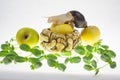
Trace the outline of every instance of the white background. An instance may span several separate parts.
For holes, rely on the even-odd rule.
[[[47,28],[51,26],[47,22],[47,18],[45,17],[56,15],[65,13],[71,10],[77,10],[81,12],[85,17],[88,23],[88,25],[94,25],[99,27],[101,31],[101,39],[103,39],[104,44],[106,44],[110,46],[110,49],[114,50],[116,52],[117,56],[115,59],[115,60],[117,63],[117,68],[112,70],[108,67],[106,67],[101,70],[99,78],[100,78],[101,74],[103,79],[104,77],[102,76],[106,75],[111,75],[115,76],[116,75],[120,76],[120,36],[119,38],[120,32],[120,1],[118,0],[0,0],[0,44],[4,43],[6,41],[10,40],[10,38],[15,37],[16,33],[20,28],[25,27],[29,27],[33,28],[38,31],[39,34],[43,28]],[[44,66],[40,69],[33,71],[30,70],[28,64],[19,64],[15,65],[13,64],[5,66],[0,64],[0,79],[5,78],[6,75],[9,75],[10,78],[14,79],[14,74],[15,75],[17,76],[22,74],[25,73],[25,74],[21,79],[29,79],[28,75],[32,76],[33,75],[37,77],[36,80],[41,78],[34,74],[50,73],[68,74],[81,75],[93,75],[95,74],[84,70],[80,65],[70,65],[66,71],[66,72],[63,73],[56,70],[52,68],[47,67],[46,65]],[[65,74],[63,79],[66,79],[72,80],[72,77],[69,79],[67,75],[66,77]],[[77,76],[78,77],[74,78],[76,80],[83,79]],[[44,80],[48,80],[47,78],[43,79]],[[56,75],[56,77],[59,77],[59,75]],[[56,78],[52,80],[56,80],[58,78]],[[13,76],[11,73],[13,72],[13,73]],[[49,76],[47,77],[50,77],[50,75],[48,74]],[[16,80],[18,77],[15,78]],[[28,76],[26,77],[25,75],[26,75]]]

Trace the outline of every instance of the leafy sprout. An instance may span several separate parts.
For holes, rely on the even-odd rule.
[[[12,41],[15,41],[11,39],[10,42],[6,41],[5,43],[1,44],[1,48],[0,55],[1,60],[0,63],[3,64],[9,64],[13,62],[18,63],[20,63],[27,62],[31,64],[30,67],[32,70],[40,68],[43,64],[42,61],[46,60],[49,67],[52,67],[59,70],[64,71],[67,69],[67,65],[68,63],[73,64],[79,64],[82,60],[84,63],[83,68],[88,71],[95,71],[95,75],[97,75],[99,73],[100,69],[106,66],[106,64],[108,65],[113,69],[117,66],[116,62],[113,60],[116,56],[116,53],[112,50],[109,49],[109,46],[105,45],[103,45],[101,40],[96,43],[92,46],[90,45],[86,45],[78,44],[74,49],[75,54],[71,51],[64,51],[60,53],[52,53],[46,54],[43,49],[42,51],[40,48],[40,46],[36,46],[32,48],[29,45],[25,44],[21,44],[19,47],[19,48],[23,53],[27,53],[26,52],[30,54],[30,56],[20,56],[16,49],[16,45],[15,47],[13,43],[12,45]],[[102,66],[98,66],[98,60],[100,60],[106,63],[105,65]],[[58,59],[63,58],[63,62]],[[97,54],[97,59],[96,57]]]

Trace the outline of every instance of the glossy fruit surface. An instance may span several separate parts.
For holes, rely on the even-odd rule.
[[[70,33],[74,31],[74,29],[71,25],[67,24],[53,24],[50,29],[53,33],[54,32],[65,34]]]
[[[87,44],[92,45],[100,39],[100,31],[98,27],[94,26],[88,26],[88,27],[82,30],[81,35],[81,41]]]
[[[33,29],[32,28],[24,27],[25,28],[21,28],[20,31],[19,29],[16,35],[16,39],[19,45],[20,44],[26,44],[30,46],[30,47],[34,47],[38,42],[39,40],[39,36],[37,32]]]

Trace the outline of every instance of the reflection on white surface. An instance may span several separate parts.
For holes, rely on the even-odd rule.
[[[55,73],[57,74],[53,73],[42,73],[38,72],[34,73],[28,72],[30,73],[26,72],[16,72],[12,71],[14,72],[10,72],[6,71],[8,72],[2,71],[0,74],[1,75],[0,80],[120,80],[119,75],[113,75],[115,76],[111,75],[101,75],[97,76],[85,75],[79,75],[69,74],[65,74]],[[7,72],[7,76],[6,74]]]
[[[50,24],[47,23],[47,21],[46,17],[53,15],[64,13],[70,10],[77,10],[84,14],[85,17],[88,23],[88,25],[95,25],[99,27],[101,31],[101,39],[103,39],[104,43],[110,46],[110,49],[114,50],[118,56],[114,59],[117,63],[117,68],[115,69],[111,69],[108,67],[103,68],[100,72],[100,76],[97,78],[89,75],[93,75],[95,74],[84,70],[83,68],[84,67],[79,64],[68,65],[67,71],[63,73],[55,69],[47,67],[46,63],[42,68],[34,71],[31,71],[28,64],[27,63],[17,64],[4,65],[0,64],[0,80],[22,80],[20,79],[27,80],[32,80],[36,80],[40,79],[45,80],[58,80],[59,78],[65,80],[81,80],[79,79],[87,80],[89,77],[89,80],[116,80],[120,79],[120,53],[120,37],[118,37],[120,33],[119,23],[120,19],[120,15],[119,17],[120,11],[120,1],[118,0],[68,0],[42,0],[0,0],[0,44],[10,39],[11,37],[15,37],[17,30],[21,28],[22,27],[27,27],[25,26],[31,27],[35,29],[40,33],[40,31],[44,28],[50,27]],[[47,72],[49,73],[47,74],[43,74]],[[113,79],[111,75],[115,76],[113,77]]]

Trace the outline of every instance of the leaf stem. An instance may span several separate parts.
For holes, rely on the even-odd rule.
[[[98,68],[99,69],[103,68],[109,64],[106,64]]]

